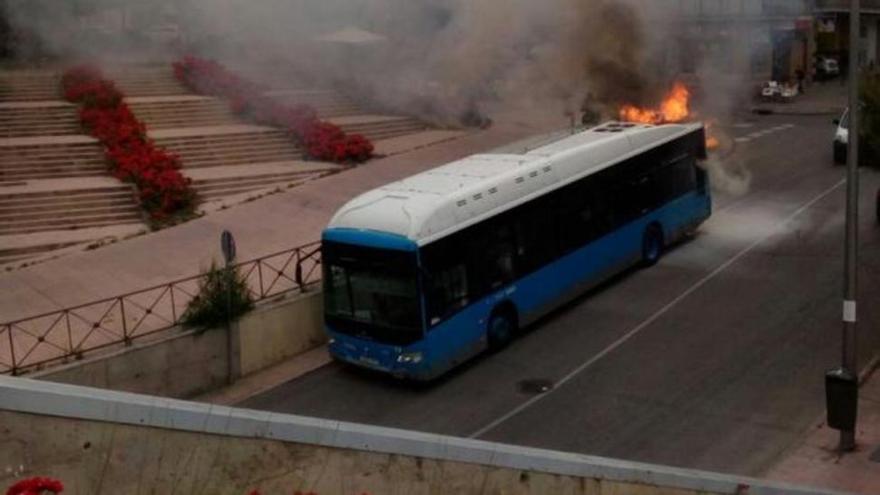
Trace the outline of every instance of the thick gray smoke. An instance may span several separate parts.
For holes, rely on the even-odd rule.
[[[20,55],[39,53],[71,59],[97,59],[103,61],[169,60],[184,51],[215,57],[232,66],[248,68],[250,74],[269,82],[296,77],[303,84],[332,84],[382,108],[453,121],[470,112],[529,107],[577,112],[587,95],[610,115],[620,103],[650,103],[668,83],[659,69],[648,65],[650,42],[663,38],[664,9],[650,7],[657,3],[634,0],[388,0],[86,0],[5,0],[7,19],[24,35],[17,48]]]

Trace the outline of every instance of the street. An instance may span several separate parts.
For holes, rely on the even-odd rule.
[[[655,267],[628,271],[542,320],[504,350],[478,359],[429,386],[417,386],[332,364],[244,402],[243,407],[438,433],[608,457],[747,475],[760,475],[804,433],[824,421],[824,370],[839,365],[840,349],[845,168],[831,164],[832,116],[743,116],[720,127],[732,137],[736,150],[724,159],[727,169],[739,163],[752,174],[747,194],[715,193],[713,215],[694,238],[669,250]],[[880,311],[874,302],[880,297],[880,236],[874,215],[874,198],[880,179],[875,169],[862,169],[859,331],[860,362],[863,367],[880,346]]]

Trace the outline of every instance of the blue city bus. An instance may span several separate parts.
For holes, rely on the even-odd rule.
[[[712,214],[708,177],[698,163],[706,157],[704,127],[700,124],[647,125],[611,122],[524,153],[475,155],[365,193],[339,210],[321,236],[326,329],[330,337],[329,352],[337,360],[412,380],[431,380],[487,349],[504,347],[517,330],[610,277],[641,262],[645,265],[656,263],[665,248],[694,230]]]

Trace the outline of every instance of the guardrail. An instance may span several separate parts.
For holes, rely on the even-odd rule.
[[[149,288],[98,301],[13,321],[0,323],[0,374],[17,375],[52,365],[82,359],[85,354],[114,346],[130,346],[133,341],[170,330],[177,326],[190,300],[198,294],[199,283],[205,274],[201,274]],[[245,280],[255,301],[259,301],[293,292],[305,292],[320,281],[320,242],[315,242],[235,265]]]

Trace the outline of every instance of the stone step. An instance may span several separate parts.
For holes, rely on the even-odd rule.
[[[97,166],[92,168],[77,168],[71,167],[55,169],[44,169],[28,170],[8,171],[0,170],[0,181],[10,181],[33,180],[62,178],[83,177],[91,177],[107,175],[106,167],[102,166]]]
[[[82,134],[79,125],[70,125],[68,126],[58,126],[46,127],[42,126],[36,127],[12,128],[4,127],[0,127],[0,138],[26,137],[41,136],[61,136]]]
[[[70,230],[97,227],[125,224],[140,222],[141,218],[137,215],[130,216],[120,215],[115,216],[95,217],[88,219],[83,219],[73,222],[57,222],[50,224],[45,223],[24,225],[6,226],[0,223],[0,235],[23,234],[49,231],[56,230]]]
[[[282,133],[262,136],[252,134],[248,135],[227,135],[225,140],[216,136],[200,138],[160,139],[156,142],[164,147],[196,152],[202,150],[214,150],[230,148],[261,146],[284,145],[295,143],[293,138]]]
[[[129,69],[118,71],[108,70],[107,74],[127,97],[186,95],[191,93],[174,78],[171,64],[148,69]]]
[[[0,177],[31,178],[35,179],[50,176],[62,177],[67,176],[81,176],[84,170],[92,171],[92,175],[106,175],[106,162],[102,147],[96,143],[43,145],[0,147]]]
[[[3,109],[0,113],[0,137],[14,137],[52,135],[78,134],[82,133],[75,107],[33,107],[31,108]]]
[[[85,167],[104,166],[106,162],[104,157],[99,155],[94,155],[86,157],[72,157],[68,159],[60,157],[54,157],[42,159],[30,158],[32,159],[11,159],[0,162],[0,172],[7,170],[26,170],[50,168],[78,168]]]
[[[299,151],[295,153],[278,153],[231,155],[182,159],[183,164],[185,169],[233,165],[237,165],[242,166],[273,162],[301,160],[304,156],[302,152]]]
[[[355,106],[341,106],[339,107],[318,107],[316,110],[320,118],[324,119],[328,118],[345,116],[356,115],[362,113],[361,109]]]
[[[11,121],[4,121],[0,120],[0,129],[11,129],[42,128],[65,127],[73,127],[79,130],[80,126],[79,122],[74,118],[53,118],[46,120],[27,120],[23,119]]]
[[[377,141],[383,139],[421,132],[429,128],[421,122],[415,121],[410,122],[402,122],[367,124],[348,125],[342,126],[347,133],[360,134],[373,141]]]
[[[78,198],[98,196],[107,197],[115,197],[127,194],[131,195],[131,190],[130,186],[124,185],[109,187],[91,187],[76,189],[60,190],[33,191],[10,193],[0,193],[0,205],[13,201],[26,200],[38,200],[51,201],[60,198]]]
[[[5,215],[0,218],[0,227],[11,228],[17,226],[74,224],[83,220],[122,218],[136,220],[140,218],[140,212],[132,203],[124,207],[111,207],[93,208],[70,211],[63,210],[36,212],[29,214],[17,213],[13,215]]]
[[[14,155],[19,156],[35,156],[39,157],[50,156],[62,156],[66,157],[76,155],[89,154],[97,151],[102,153],[103,149],[99,143],[95,142],[85,142],[81,143],[65,143],[59,144],[51,143],[4,146],[0,146],[0,159],[4,159]]]
[[[105,197],[81,198],[71,201],[64,201],[50,202],[42,201],[38,202],[34,201],[29,202],[23,201],[17,204],[9,203],[0,206],[0,216],[5,216],[22,213],[31,212],[65,211],[91,209],[98,209],[111,207],[120,209],[131,207],[134,203],[133,195],[129,194],[125,196],[116,198]]]
[[[21,152],[7,148],[0,147],[0,166],[27,164],[57,164],[91,162],[104,162],[104,156],[103,149],[99,147],[95,147],[90,149],[86,148],[68,153],[48,151],[44,153],[28,152]]]
[[[96,175],[104,175],[107,169],[105,163],[101,160],[60,163],[44,163],[34,164],[30,163],[18,164],[6,164],[0,165],[0,176],[24,175],[32,173],[37,175],[57,173],[74,172],[91,171],[96,173]]]
[[[175,113],[168,111],[164,111],[160,113],[146,113],[142,111],[135,111],[139,118],[152,130],[161,129],[213,126],[238,124],[239,120],[226,110],[187,111],[183,108],[179,113]]]
[[[285,150],[298,148],[295,142],[290,137],[283,140],[259,142],[227,143],[223,145],[211,146],[163,145],[167,149],[174,150],[174,152],[183,155],[212,155],[241,152],[259,152]]]
[[[302,159],[302,151],[291,138],[280,131],[262,131],[257,132],[161,139],[156,141],[167,150],[179,156],[185,168],[190,168],[229,165],[241,165],[265,162],[276,162]]]
[[[0,102],[14,102],[37,101],[47,101],[60,100],[61,96],[56,88],[55,90],[35,91],[20,91],[18,90],[6,92],[0,92]]]
[[[46,109],[34,108],[20,111],[15,114],[9,113],[10,109],[4,109],[0,110],[0,124],[7,125],[13,125],[23,123],[33,124],[40,123],[51,123],[60,120],[78,122],[78,117],[75,112],[68,109]]]
[[[126,205],[92,206],[84,206],[61,208],[37,210],[26,213],[20,212],[11,212],[7,210],[0,209],[0,224],[5,223],[17,223],[57,219],[62,220],[95,216],[99,216],[119,214],[125,214],[139,216],[138,210],[133,206],[133,202],[130,202]]]

